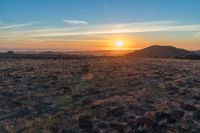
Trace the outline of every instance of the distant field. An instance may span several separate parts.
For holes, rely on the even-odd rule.
[[[73,133],[153,133],[200,133],[200,61],[165,59],[134,59],[105,57],[106,58],[70,59],[56,59],[58,60],[48,59],[0,59],[0,132],[19,133]]]

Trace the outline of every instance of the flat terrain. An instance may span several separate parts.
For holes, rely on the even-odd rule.
[[[115,133],[200,133],[200,61],[164,59],[133,59],[113,57],[108,57],[95,59],[59,59],[55,60],[51,59],[0,59],[0,132],[5,133],[7,132],[12,133],[58,133]]]

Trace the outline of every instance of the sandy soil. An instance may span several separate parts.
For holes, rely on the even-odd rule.
[[[0,59],[0,132],[19,133],[77,133],[163,133],[200,133],[200,61],[164,59],[137,59],[115,58],[105,58],[95,59],[62,59],[54,60],[48,59],[44,60],[36,59]]]

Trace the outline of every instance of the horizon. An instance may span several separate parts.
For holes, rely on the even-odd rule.
[[[106,50],[83,50],[85,49],[79,50],[69,50],[63,49],[65,50],[59,49],[0,49],[0,53],[3,52],[3,53],[6,52],[11,51],[16,52],[20,52],[24,53],[29,52],[37,52],[35,53],[40,52],[38,53],[42,52],[40,53],[47,52],[53,52],[57,53],[55,52],[66,53],[76,53],[77,51],[77,53],[81,52],[79,53],[90,52],[114,52],[118,53],[116,52],[120,53],[122,52],[127,53],[128,51],[131,52],[139,51],[153,46],[166,47],[173,47],[179,49],[181,49],[193,52],[200,51],[200,49],[192,50],[190,50],[182,48],[177,47],[170,45],[150,45],[146,47],[133,50],[134,49],[120,49],[122,50],[118,49],[118,50],[113,49],[112,51],[112,49],[108,50],[110,49]]]
[[[84,0],[62,0],[58,1],[52,0],[28,0],[0,0],[0,51],[6,51],[10,50],[17,51],[94,51],[117,50],[124,51],[122,50],[135,51],[152,45],[168,45],[192,51],[200,50],[200,18],[198,14],[199,10],[200,1],[176,0],[171,0],[167,1],[163,0],[154,0],[150,1],[144,0],[115,0],[104,0],[98,1]]]

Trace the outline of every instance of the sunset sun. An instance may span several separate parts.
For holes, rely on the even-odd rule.
[[[119,48],[123,47],[125,43],[124,41],[120,40],[119,40],[115,42],[115,46]]]

